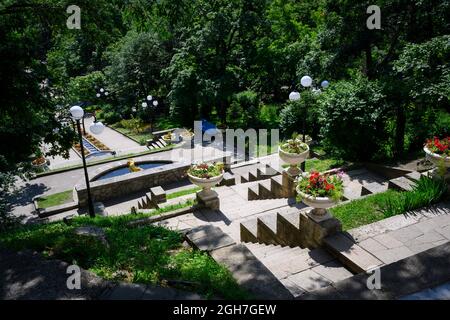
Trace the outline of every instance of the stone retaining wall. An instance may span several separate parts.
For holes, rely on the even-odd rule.
[[[116,177],[110,179],[94,181],[90,183],[92,197],[94,201],[104,201],[128,195],[136,192],[148,190],[153,187],[168,183],[179,181],[186,177],[186,173],[190,165],[187,163],[171,163],[163,166],[140,171],[132,174]],[[84,183],[79,183],[75,188],[76,200],[78,200],[80,206],[82,207],[87,205],[87,190]]]
[[[179,181],[186,178],[190,163],[181,162],[167,164],[162,166],[144,170],[127,175],[120,176],[108,179],[95,181],[90,181],[91,195],[94,202],[101,202],[143,191],[148,191],[153,187]],[[80,207],[87,206],[87,190],[84,182],[74,186],[74,200],[78,202]],[[94,172],[93,179],[98,176],[100,171],[106,172],[123,165],[120,161],[113,167],[102,168]],[[222,161],[226,158],[225,162],[229,162],[229,156],[207,160],[211,162],[216,161]],[[158,162],[164,162],[164,160],[158,160]],[[141,163],[137,161],[136,164]]]

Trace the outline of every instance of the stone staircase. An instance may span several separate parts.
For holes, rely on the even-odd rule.
[[[291,211],[279,212],[275,215],[273,214],[265,215],[245,221],[240,224],[240,234],[242,242],[246,242],[272,244],[286,246],[300,246],[305,247],[312,244],[305,243],[305,232],[301,222],[306,223],[306,213],[312,209],[305,205],[303,209],[293,208]],[[382,192],[391,189],[402,191],[407,191],[411,190],[421,174],[417,172],[413,172],[407,175],[387,180],[365,169],[360,169],[346,172],[343,177],[344,183],[344,200],[349,201],[357,199],[365,196]],[[248,188],[249,196],[249,200],[278,198],[275,190],[280,189],[282,176],[276,176],[263,181]]]
[[[154,187],[150,189],[150,192],[146,193],[145,196],[141,197],[138,201],[137,206],[138,209],[146,209],[159,208],[161,203],[167,202],[166,197],[166,193],[162,187],[158,186],[159,187]]]
[[[319,222],[314,222],[307,216],[311,208],[304,205],[304,208],[295,207],[280,210],[275,214],[266,214],[240,223],[240,238],[251,251],[276,277],[296,298],[306,292],[328,286],[333,283],[384,264],[370,253],[361,247],[346,233],[340,231],[340,225],[334,225],[337,219],[330,219]],[[358,169],[346,173],[344,177],[344,185],[348,188],[346,197],[347,201],[359,198],[368,194],[372,194],[392,189],[402,191],[411,190],[416,182],[420,179],[421,174],[417,172],[412,172],[405,175],[387,180],[364,169]],[[273,177],[265,181],[274,181]],[[258,186],[265,185],[259,182]],[[326,226],[329,222],[332,226]]]
[[[151,141],[148,141],[148,148],[151,150],[167,147],[167,143],[160,137],[158,138]]]
[[[231,169],[230,172],[226,172],[222,181],[220,185],[231,186],[237,184],[244,184],[250,182],[258,181],[267,179],[276,176],[280,175],[282,171],[281,169],[276,169],[266,163],[265,165],[258,167],[252,166],[246,171],[244,167],[239,168],[239,170],[235,169]]]
[[[357,199],[363,196],[384,192],[389,189],[393,189],[401,191],[410,191],[415,182],[419,179],[421,174],[417,172],[412,172],[406,175],[388,180],[385,178],[364,168],[353,170],[344,173],[343,179],[344,181],[344,200],[352,200]],[[277,175],[272,177],[269,179],[263,180],[256,184],[248,188],[248,200],[256,200],[281,198],[285,197],[281,191],[283,184],[283,175]]]

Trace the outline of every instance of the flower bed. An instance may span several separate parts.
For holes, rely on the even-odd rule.
[[[195,164],[190,167],[188,171],[188,174],[194,177],[204,179],[209,179],[222,175],[224,167],[223,163],[201,163],[199,164]]]
[[[299,180],[297,189],[304,195],[314,197],[312,198],[324,197],[332,199],[334,201],[338,201],[342,198],[343,194],[343,185],[342,174],[340,173],[332,175],[328,174],[321,174],[317,171],[312,171],[311,173],[307,173],[302,176]]]
[[[102,151],[111,151],[109,150],[111,149],[106,146],[100,141],[93,136],[89,134],[85,134],[84,137],[92,144],[97,148]]]
[[[280,145],[280,149],[286,153],[293,154],[301,154],[309,150],[309,148],[307,144],[298,139],[290,139]]]
[[[450,157],[450,137],[448,137],[441,139],[435,137],[432,139],[427,140],[425,146],[430,152],[445,158],[446,157]]]

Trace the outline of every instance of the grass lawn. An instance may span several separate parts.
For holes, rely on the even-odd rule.
[[[203,188],[198,187],[195,187],[191,188],[178,191],[168,194],[166,195],[167,199],[171,199],[195,193],[198,191],[199,191]]]
[[[50,207],[64,204],[73,201],[73,190],[68,190],[62,192],[53,194],[43,197],[38,198],[37,201],[39,208],[46,208]]]
[[[406,213],[413,210],[429,206],[441,200],[446,197],[447,187],[443,181],[437,181],[426,177],[422,177],[412,191],[400,192],[391,190],[381,193],[365,197],[330,209],[333,216],[340,220],[344,230],[347,230],[371,223],[393,216]]]
[[[399,197],[400,192],[389,190],[385,192],[369,196],[362,199],[355,200],[350,202],[330,209],[332,215],[341,221],[343,229],[347,230],[378,221],[389,217],[384,214],[380,205],[389,199]]]
[[[146,131],[139,133],[134,132],[126,128],[121,127],[117,125],[112,125],[113,128],[125,135],[136,141],[141,145],[146,145],[146,141],[153,138],[153,136],[150,132]]]
[[[181,234],[163,227],[149,225],[133,228],[128,225],[129,221],[146,217],[142,214],[113,217],[78,217],[73,219],[70,224],[59,222],[22,227],[0,234],[0,245],[16,250],[29,249],[41,252],[45,257],[60,259],[67,262],[76,264],[95,273],[103,278],[115,281],[123,281],[135,283],[162,284],[172,283],[175,287],[200,293],[209,298],[214,297],[220,297],[226,299],[238,299],[251,297],[236,282],[229,271],[210,257],[207,253],[197,251],[182,245],[183,239]],[[76,235],[73,230],[82,226],[95,226],[104,230],[109,247],[105,246],[100,240],[89,236]]]
[[[322,172],[335,168],[343,166],[346,163],[342,160],[334,159],[319,159],[313,158],[315,159],[308,159],[307,158],[305,167],[306,171],[316,170],[320,172]],[[289,167],[289,164],[283,164],[282,167],[284,168]]]

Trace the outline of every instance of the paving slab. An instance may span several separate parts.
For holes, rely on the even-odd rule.
[[[331,284],[331,281],[326,278],[313,270],[309,269],[293,275],[287,278],[291,281],[298,286],[306,291],[312,291],[320,288],[325,287]]]
[[[292,295],[277,279],[248,249],[244,244],[236,244],[212,251],[211,255],[214,259],[228,268],[238,283],[248,290],[256,297],[262,299],[293,299]]]
[[[313,271],[326,278],[332,282],[336,282],[349,278],[353,276],[353,273],[352,273],[343,266],[339,261],[335,260],[334,260],[317,266],[311,269]]]
[[[189,242],[194,246],[200,250],[205,251],[210,251],[235,244],[235,241],[229,236],[223,232],[220,228],[209,225],[205,225],[194,229],[195,231],[187,232],[186,236]]]
[[[346,267],[355,272],[361,272],[366,271],[374,267],[378,266],[382,264],[382,262],[371,254],[349,239],[348,237],[341,233],[337,233],[324,239],[324,243],[336,256]]]

